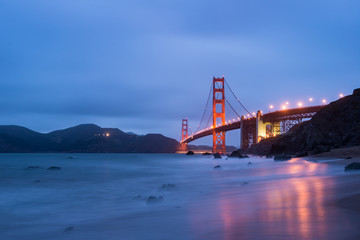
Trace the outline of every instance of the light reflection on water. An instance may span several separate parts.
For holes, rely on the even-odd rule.
[[[357,234],[354,230],[358,224],[350,219],[355,218],[359,220],[359,217],[339,208],[328,205],[329,200],[334,200],[337,189],[337,183],[335,178],[323,175],[328,169],[328,165],[308,162],[300,160],[294,160],[283,164],[281,168],[269,170],[263,169],[259,172],[262,176],[271,174],[274,178],[245,185],[236,189],[232,188],[224,188],[215,198],[215,203],[204,202],[202,206],[211,208],[212,204],[216,205],[217,213],[204,215],[211,219],[218,219],[217,223],[213,222],[211,227],[219,226],[221,235],[203,234],[204,229],[197,229],[203,231],[195,235],[200,238],[232,240],[237,239],[346,239]],[[198,212],[194,215],[196,224],[204,220]],[[276,174],[283,177],[277,179]],[[196,203],[193,207],[199,207]]]

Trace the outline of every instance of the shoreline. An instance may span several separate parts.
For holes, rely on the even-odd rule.
[[[311,155],[306,158],[308,158],[315,161],[320,163],[324,163],[334,165],[343,165],[344,167],[349,164],[353,162],[360,162],[360,146],[356,146],[354,147],[332,149],[331,151],[327,152],[320,153],[315,155]],[[329,160],[334,160],[332,161],[327,161]]]
[[[309,156],[305,158],[314,162],[332,165],[335,165],[344,167],[351,163],[356,162],[360,162],[360,146],[356,146],[354,147],[332,149],[331,151]],[[338,208],[345,209],[349,210],[358,215],[360,215],[360,204],[359,206],[360,198],[360,190],[356,193],[351,193],[351,190],[346,188],[349,186],[345,186],[344,192],[348,192],[350,196],[340,198],[329,204]],[[356,178],[360,179],[360,169],[359,171],[355,171],[356,175],[351,174],[345,177],[357,179]],[[352,186],[356,187],[356,183]]]

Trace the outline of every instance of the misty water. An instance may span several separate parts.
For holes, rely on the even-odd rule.
[[[360,191],[353,187],[360,180],[360,175],[356,173],[344,173],[343,167],[295,159],[285,162],[275,162],[271,159],[252,157],[245,159],[226,159],[216,160],[211,156],[188,156],[176,154],[0,154],[0,239],[157,239],[334,239],[358,239],[360,222],[359,214],[350,209],[340,208],[333,204],[336,200]],[[59,166],[62,170],[46,170],[52,166]],[[29,166],[38,166],[42,168],[26,168]],[[213,167],[220,164],[220,168]]]

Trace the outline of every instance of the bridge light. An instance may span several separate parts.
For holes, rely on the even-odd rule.
[[[287,100],[286,105],[289,105],[289,102]]]
[[[235,121],[235,119],[232,120]]]
[[[339,94],[339,97],[342,98],[344,97],[344,94],[340,93],[342,94]]]
[[[313,100],[313,98],[309,98],[309,102],[312,102]]]
[[[254,111],[252,114],[254,117],[256,115]]]
[[[238,117],[238,120],[240,120],[240,117]]]
[[[326,104],[327,100],[326,102],[326,99],[323,99],[322,102],[324,104]]]
[[[282,105],[282,110],[286,110],[286,106],[284,105]]]
[[[275,107],[272,105],[270,105],[269,108],[272,109]]]
[[[298,104],[299,107],[302,107],[303,105],[302,101],[301,103],[300,101]]]
[[[247,117],[250,117],[250,114],[247,114]]]

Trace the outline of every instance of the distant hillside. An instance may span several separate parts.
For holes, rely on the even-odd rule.
[[[249,150],[251,153],[264,154],[277,154],[281,153],[292,154],[301,154],[307,152],[315,154],[331,150],[335,148],[356,146],[360,145],[360,89],[355,89],[353,94],[340,99],[327,105],[322,109],[310,120],[296,126],[287,133],[276,137],[262,140],[259,144],[255,145]]]
[[[0,126],[0,152],[5,153],[47,152],[68,152],[91,153],[173,153],[178,149],[179,143],[175,140],[164,136],[160,134],[150,134],[142,136],[136,135],[132,133],[128,134],[116,128],[102,128],[93,124],[84,124],[62,130],[55,131],[45,134],[39,133],[23,127],[10,125],[6,126]]]

